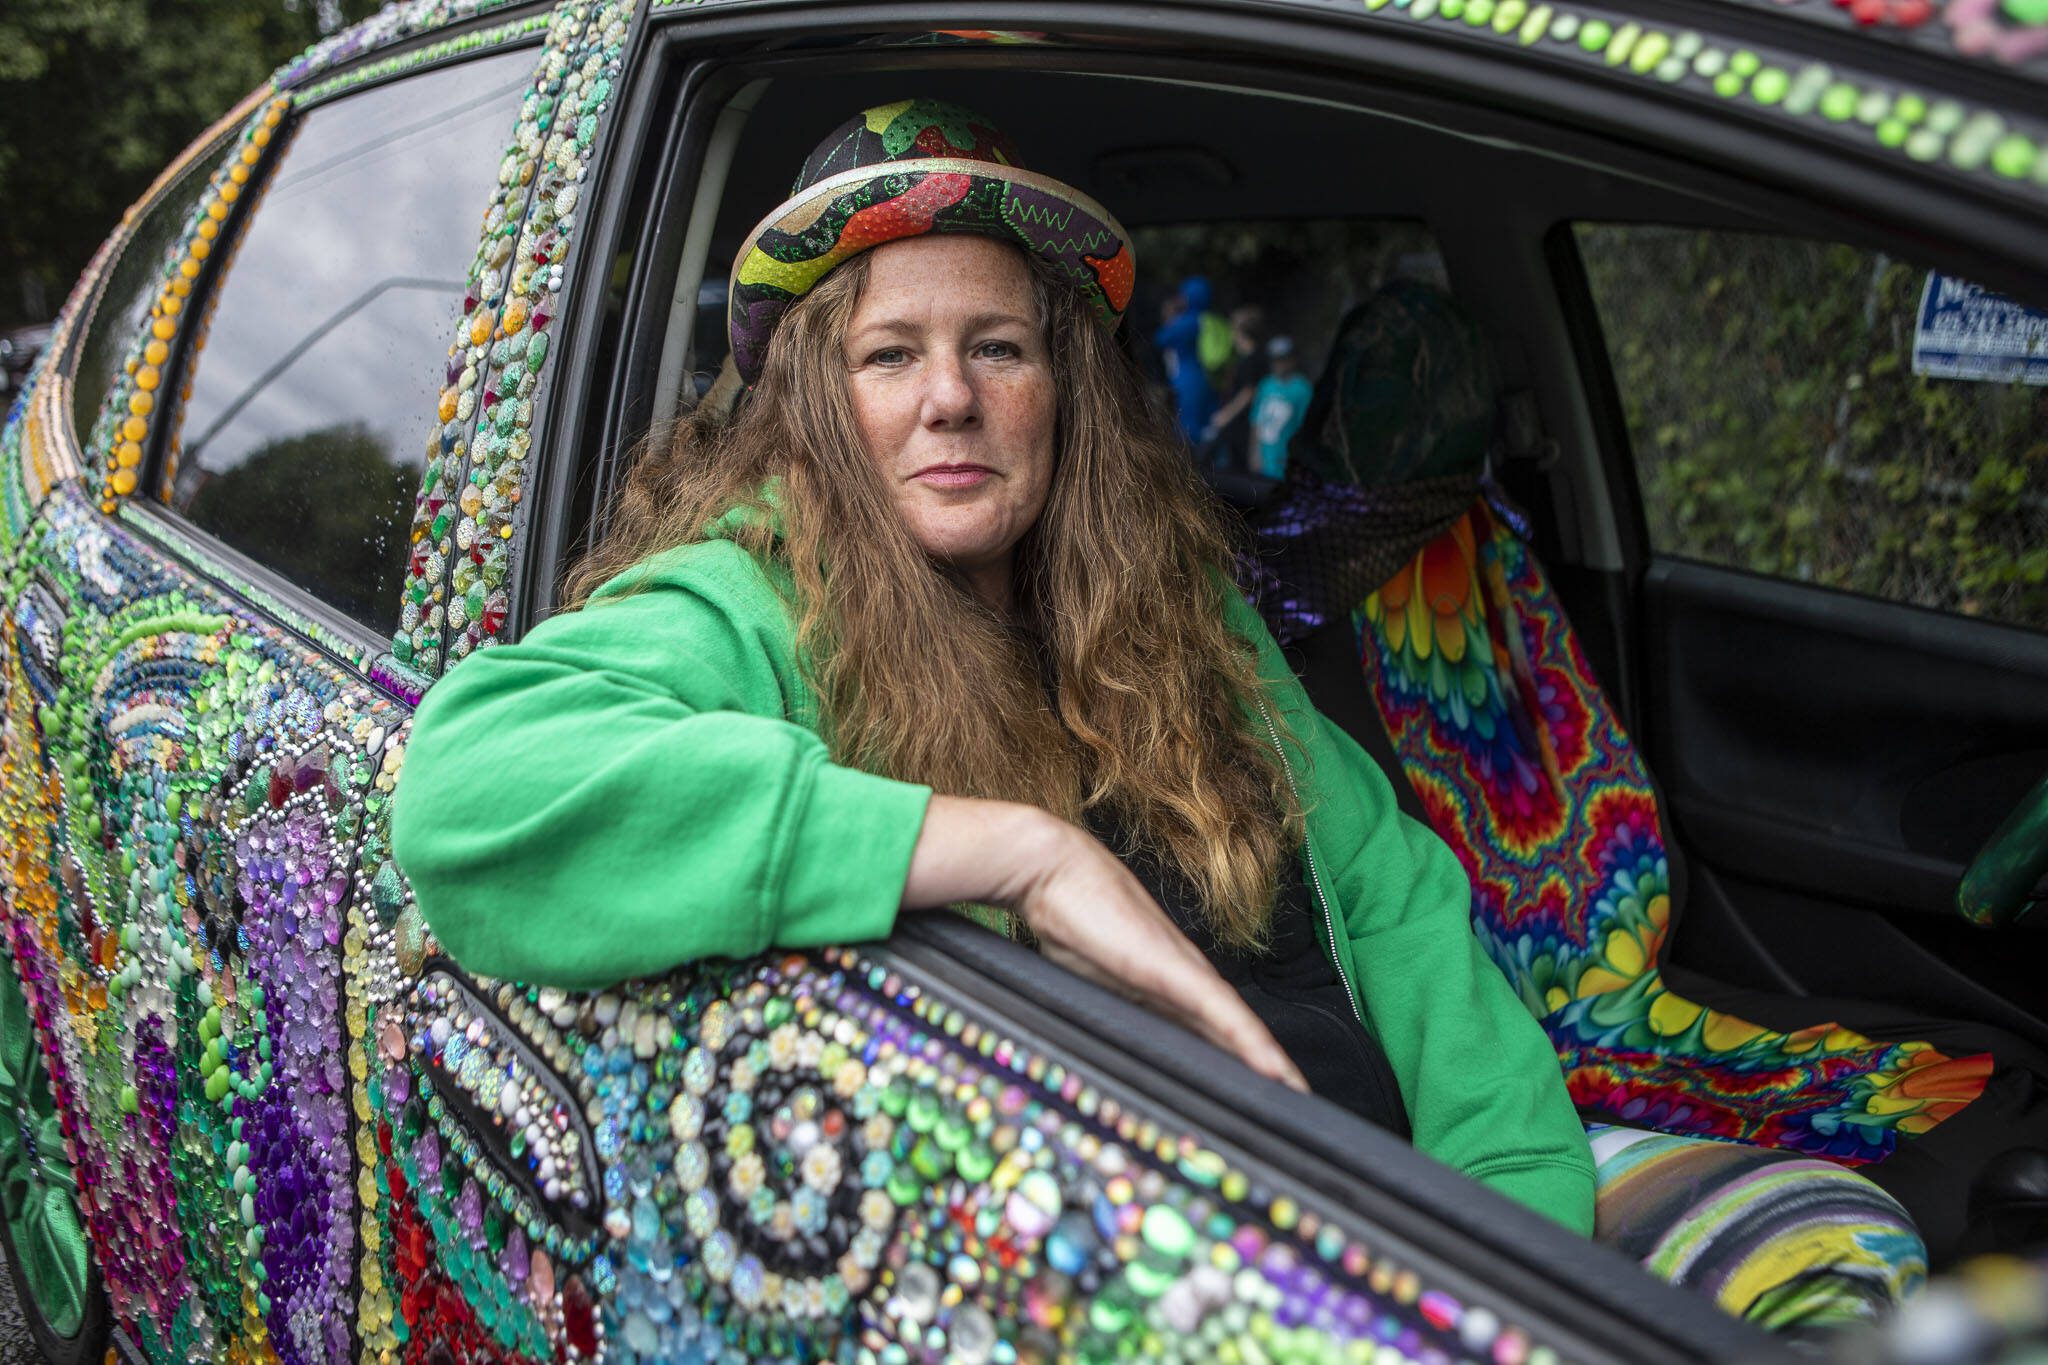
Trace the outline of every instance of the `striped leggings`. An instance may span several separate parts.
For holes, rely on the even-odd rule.
[[[1772,1150],[1591,1123],[1587,1129],[1598,1171],[1595,1239],[1626,1253],[1662,1280],[1709,1295],[1725,1310],[1773,1331],[1805,1331],[1876,1320],[1920,1286],[1926,1274],[1926,1249],[1905,1210],[1877,1185],[1834,1163]]]

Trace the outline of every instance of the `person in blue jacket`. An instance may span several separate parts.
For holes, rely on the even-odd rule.
[[[1215,397],[1200,355],[1202,320],[1212,300],[1212,289],[1205,277],[1193,276],[1184,280],[1177,294],[1168,301],[1165,319],[1152,338],[1164,360],[1168,381],[1174,395],[1177,425],[1191,445],[1200,443],[1215,405]]]

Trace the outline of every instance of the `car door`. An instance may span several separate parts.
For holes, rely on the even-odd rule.
[[[60,1116],[81,1214],[115,1325],[151,1359],[225,1358],[268,1339],[301,1359],[340,1358],[392,1329],[380,1270],[390,1226],[378,1199],[368,1071],[378,1010],[393,999],[390,962],[408,904],[384,837],[387,803],[422,676],[393,658],[421,475],[445,435],[435,416],[447,342],[476,252],[475,218],[498,185],[504,145],[543,72],[526,24],[368,72],[259,93],[165,177],[79,290],[26,420],[10,430],[14,596],[6,633],[11,946]],[[20,487],[15,470],[47,476],[47,490]]]
[[[2048,1009],[2033,968],[2040,916],[1995,935],[1965,922],[1956,904],[1962,872],[2007,814],[2048,772],[2048,605],[2040,547],[2048,530],[2048,375],[2039,361],[2048,300],[1983,290],[1961,269],[1841,236],[1702,225],[1596,223],[1574,227],[1628,443],[1626,502],[1646,549],[1639,599],[1647,744],[1691,864],[1693,918],[1679,957],[1754,985],[1885,1002],[1868,1020],[1917,1015],[1991,1023],[2040,1045],[2048,1039]]]

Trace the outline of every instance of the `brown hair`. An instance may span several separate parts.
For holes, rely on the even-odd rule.
[[[865,254],[837,268],[784,316],[751,399],[729,422],[706,406],[684,415],[667,441],[649,440],[623,490],[609,535],[570,574],[566,598],[580,606],[598,585],[652,553],[706,538],[708,525],[731,508],[760,503],[763,486],[779,479],[778,514],[721,531],[756,555],[788,566],[800,649],[835,760],[953,794],[1030,802],[1068,818],[1103,807],[1138,843],[1189,879],[1219,940],[1245,947],[1261,941],[1281,864],[1297,845],[1300,821],[1277,757],[1248,715],[1261,704],[1251,649],[1224,625],[1227,545],[1220,512],[1133,364],[1075,291],[1030,261],[1057,392],[1055,471],[1043,515],[1017,546],[1014,621],[999,616],[916,544],[863,447],[846,388],[842,338],[868,278]]]

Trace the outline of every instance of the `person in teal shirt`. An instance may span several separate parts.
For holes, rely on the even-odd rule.
[[[1256,388],[1251,409],[1255,472],[1276,480],[1284,476],[1289,444],[1302,425],[1312,394],[1312,384],[1300,368],[1292,337],[1278,334],[1267,343],[1269,369]]]

